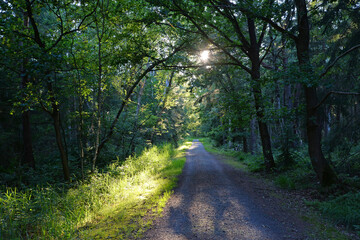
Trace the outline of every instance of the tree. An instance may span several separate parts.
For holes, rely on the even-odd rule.
[[[69,25],[70,19],[64,19],[64,13],[68,10],[66,6],[54,5],[49,2],[35,3],[28,0],[24,2],[12,2],[13,8],[8,11],[23,12],[26,17],[25,26],[29,20],[30,26],[25,28],[22,32],[16,30],[13,32],[21,37],[25,47],[32,48],[32,52],[28,51],[28,55],[23,59],[33,59],[24,61],[22,72],[22,80],[23,92],[28,95],[29,102],[36,103],[40,105],[52,118],[55,132],[56,140],[62,161],[63,171],[65,180],[70,181],[70,176],[67,155],[63,140],[61,126],[59,101],[56,98],[56,93],[54,89],[54,84],[58,79],[55,71],[56,63],[52,68],[48,67],[52,60],[58,61],[59,47],[66,36],[80,30],[86,20],[92,13],[91,11],[82,17],[79,24],[73,25]],[[28,143],[26,144],[28,157],[31,161],[30,144],[30,124],[28,110],[25,110],[23,114],[24,130],[24,137]],[[48,17],[53,21],[56,16],[60,27],[54,31],[49,35],[44,34],[44,27],[49,23],[44,20],[43,16]],[[43,8],[47,8],[48,12],[42,14],[38,11]],[[23,16],[17,16],[23,20]],[[30,45],[35,43],[35,47]]]
[[[263,151],[266,168],[269,170],[275,166],[271,146],[271,141],[266,121],[264,119],[264,103],[262,95],[261,82],[260,67],[263,57],[260,57],[260,48],[263,43],[264,36],[266,32],[266,23],[259,27],[255,24],[255,19],[250,15],[237,10],[230,2],[226,0],[220,1],[204,1],[202,5],[188,1],[173,1],[167,4],[159,4],[168,10],[185,18],[188,22],[184,23],[182,19],[178,20],[174,18],[177,22],[172,24],[189,33],[201,35],[209,45],[210,44],[214,47],[214,51],[222,51],[225,61],[219,64],[225,64],[237,66],[248,73],[251,78],[251,83],[255,105]],[[250,62],[249,67],[247,62],[242,59],[246,58]],[[247,31],[247,36],[243,33]],[[150,1],[156,3],[158,1]],[[231,25],[231,29],[227,28]]]
[[[310,26],[309,22],[307,4],[305,0],[296,0],[294,1],[297,12],[297,27],[298,35],[295,35],[291,32],[286,30],[266,16],[257,15],[257,17],[270,24],[275,29],[293,40],[296,47],[299,66],[299,71],[308,78],[303,84],[305,94],[306,106],[306,128],[308,144],[308,151],[314,169],[322,185],[329,185],[338,182],[337,176],[322,152],[321,139],[322,135],[321,114],[319,111],[319,103],[317,91],[317,87],[313,79],[316,78],[315,74],[312,69],[310,58]],[[249,12],[248,8],[243,10]]]

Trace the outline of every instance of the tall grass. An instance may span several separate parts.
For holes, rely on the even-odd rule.
[[[86,182],[80,182],[74,187],[70,189],[56,189],[52,187],[31,189],[20,192],[16,189],[8,189],[0,195],[0,239],[68,239],[92,236],[91,226],[105,220],[110,216],[116,220],[119,225],[118,229],[132,233],[143,226],[127,227],[131,221],[131,215],[136,215],[141,210],[141,216],[145,215],[143,206],[146,206],[148,212],[151,208],[161,206],[168,196],[176,181],[176,176],[181,173],[185,158],[170,145],[166,144],[160,147],[153,147],[144,151],[141,155],[127,159],[124,164],[116,162],[108,166],[107,170],[102,173],[93,174]]]
[[[310,206],[314,206],[319,210],[326,216],[328,217],[336,223],[342,224],[348,227],[352,227],[360,233],[360,192],[348,192],[346,194],[330,198],[326,201],[321,201],[323,202],[317,201],[307,202]]]
[[[264,161],[262,156],[257,154],[256,155],[252,155],[249,153],[245,153],[241,151],[236,151],[233,149],[229,149],[225,147],[215,147],[211,139],[207,138],[200,138],[199,141],[203,144],[206,151],[216,154],[226,156],[225,162],[233,167],[241,169],[252,172],[257,172],[265,170],[265,166]]]

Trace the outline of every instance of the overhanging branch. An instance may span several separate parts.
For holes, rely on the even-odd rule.
[[[238,64],[236,63],[231,62],[227,62],[225,63],[211,63],[207,64],[193,65],[163,65],[164,69],[190,69],[195,68],[193,69],[199,68],[215,66],[230,66],[228,65],[238,66]],[[158,67],[157,70],[160,70]]]
[[[356,45],[346,51],[337,57],[325,70],[320,76],[320,78],[324,77],[328,72],[336,63],[339,60],[346,55],[355,50],[359,48],[360,48],[360,44]]]
[[[335,91],[331,91],[327,93],[324,97],[313,109],[315,110],[321,106],[326,100],[329,96],[333,94],[342,95],[347,95],[360,96],[360,93],[353,92],[349,92]]]
[[[183,43],[178,46],[180,47],[175,48],[173,52],[171,53],[166,57],[162,59],[158,60],[154,62],[145,69],[142,74],[139,75],[136,79],[136,80],[127,91],[127,93],[121,104],[119,109],[112,123],[108,132],[104,138],[99,145],[97,154],[100,154],[101,149],[104,147],[105,143],[107,143],[110,139],[112,135],[116,125],[122,112],[129,101],[132,94],[136,87],[145,76],[154,69],[158,65],[163,63],[172,57],[178,52],[181,51],[185,43]]]

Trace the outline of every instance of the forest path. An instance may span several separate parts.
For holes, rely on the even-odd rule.
[[[145,233],[144,239],[166,239],[170,240],[181,239],[275,239],[306,239],[306,224],[289,211],[281,206],[281,201],[261,190],[265,187],[253,177],[241,171],[232,168],[206,151],[200,142],[194,141],[187,153],[187,161],[179,181],[179,185],[164,209],[163,217],[156,220],[153,227]]]

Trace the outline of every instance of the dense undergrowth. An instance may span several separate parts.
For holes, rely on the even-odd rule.
[[[151,225],[152,217],[160,214],[164,205],[171,194],[171,190],[176,184],[176,176],[180,174],[185,161],[184,151],[192,143],[188,142],[176,149],[170,144],[166,144],[159,147],[155,146],[144,151],[141,155],[129,158],[122,164],[117,161],[111,164],[102,172],[95,173],[85,181],[79,182],[72,188],[41,187],[19,191],[15,188],[9,188],[0,195],[0,239],[64,239],[83,238],[87,239],[113,237],[117,239],[126,239],[140,236],[147,227]]]
[[[310,162],[305,151],[293,152],[287,154],[291,159],[292,164],[287,166],[283,153],[279,152],[274,155],[277,155],[276,162],[277,167],[273,172],[266,176],[272,180],[277,185],[282,188],[290,190],[310,191],[314,193],[311,200],[306,201],[306,204],[314,208],[327,218],[336,224],[340,224],[356,231],[360,236],[360,194],[359,192],[360,180],[357,176],[342,172],[339,176],[341,180],[341,183],[332,187],[324,188],[318,183]],[[199,140],[203,143],[206,150],[213,153],[228,156],[228,164],[246,171],[253,172],[264,172],[265,168],[263,159],[261,155],[253,155],[224,147],[215,147],[210,138],[203,138]],[[338,169],[339,166],[343,167],[345,161],[333,159],[333,164],[338,173],[343,169]],[[354,165],[353,163],[351,171],[354,172]]]

